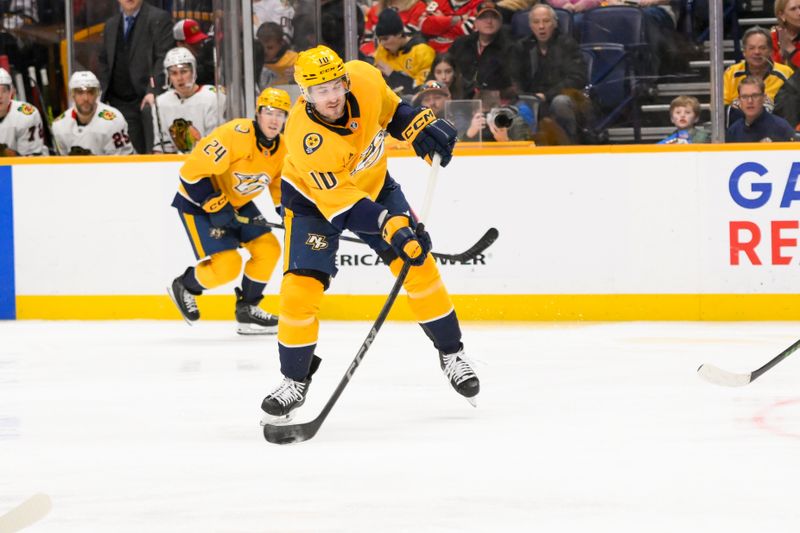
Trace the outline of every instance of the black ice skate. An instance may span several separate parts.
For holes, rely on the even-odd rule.
[[[167,287],[168,294],[179,310],[185,321],[190,325],[199,319],[200,315],[194,294],[192,294],[182,281],[183,275],[174,279],[171,286]]]
[[[254,303],[244,301],[242,291],[236,287],[236,309],[235,313],[237,324],[237,333],[244,335],[268,335],[277,333],[278,321],[277,317],[266,312],[258,306],[260,299]]]
[[[440,361],[441,367],[445,375],[454,389],[468,400],[473,406],[477,406],[476,397],[480,390],[480,385],[479,380],[470,365],[464,357],[463,344],[460,350],[451,354],[445,354],[440,352]]]
[[[274,391],[270,393],[263,399],[261,409],[266,413],[262,416],[261,425],[270,424],[280,424],[289,422],[292,418],[295,410],[303,405],[310,385],[312,376],[316,371],[322,359],[315,355],[312,359],[309,375],[302,381],[295,381],[286,376]]]

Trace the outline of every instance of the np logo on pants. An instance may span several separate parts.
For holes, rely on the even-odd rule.
[[[309,246],[313,249],[311,250],[317,251],[322,250],[328,248],[328,243],[326,237],[323,235],[309,233],[305,244]]]

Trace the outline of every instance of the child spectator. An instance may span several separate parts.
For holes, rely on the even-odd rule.
[[[256,36],[264,51],[264,63],[260,74],[258,86],[261,90],[270,86],[289,84],[293,82],[294,65],[297,57],[297,52],[289,48],[289,42],[281,26],[273,22],[268,22],[261,25],[258,30]]]
[[[382,73],[388,85],[399,94],[412,94],[418,86],[424,83],[436,54],[434,50],[418,36],[409,36],[404,33],[404,26],[399,14],[394,10],[390,8],[382,10],[375,28],[375,33],[380,43],[375,53],[374,64]]]
[[[661,140],[656,144],[691,144],[706,143],[710,142],[710,136],[707,131],[697,126],[697,122],[699,121],[700,107],[699,101],[694,96],[681,96],[674,98],[670,105],[670,119],[676,130],[666,138]]]

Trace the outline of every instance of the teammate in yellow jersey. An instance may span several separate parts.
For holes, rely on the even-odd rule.
[[[286,149],[281,132],[291,105],[289,94],[280,89],[266,88],[256,100],[256,120],[236,119],[220,126],[198,142],[181,168],[179,189],[172,203],[177,209],[199,263],[189,268],[172,282],[168,292],[188,323],[198,320],[200,316],[195,297],[205,290],[220,286],[236,279],[242,270],[242,259],[237,248],[245,247],[251,256],[245,264],[241,288],[235,288],[237,332],[241,334],[275,334],[279,320],[259,307],[263,292],[281,255],[280,244],[269,228],[247,222],[263,220],[263,216],[252,200],[268,188],[276,209],[280,210],[280,180]]]
[[[417,154],[430,162],[435,154],[440,154],[443,167],[450,161],[457,133],[450,123],[434,116],[430,109],[407,106],[387,85],[377,69],[361,61],[344,62],[329,48],[321,46],[299,53],[294,74],[302,94],[290,112],[284,136],[288,150],[282,180],[282,205],[286,230],[284,246],[284,275],[280,291],[280,318],[278,344],[283,382],[262,401],[263,421],[286,418],[305,401],[311,379],[321,360],[314,354],[319,330],[318,313],[323,294],[337,270],[334,261],[342,231],[349,228],[370,245],[397,276],[405,260],[413,265],[404,283],[412,312],[439,353],[441,367],[455,390],[473,402],[479,391],[479,381],[464,355],[458,318],[430,252],[430,236],[417,225],[399,185],[388,175],[384,141],[386,133],[411,143]]]

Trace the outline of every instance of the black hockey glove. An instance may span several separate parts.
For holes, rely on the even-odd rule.
[[[431,239],[420,223],[416,232],[410,227],[410,218],[406,215],[387,215],[381,227],[381,234],[384,241],[390,244],[399,257],[413,266],[419,266],[423,264],[427,255],[431,249]]]
[[[457,132],[451,123],[443,119],[437,119],[431,109],[423,108],[421,112],[415,117],[403,132],[403,138],[411,143],[417,155],[431,164],[433,155],[438,153],[441,158],[441,166],[445,168],[452,158],[452,152],[457,139]]]
[[[241,222],[236,218],[237,213],[223,192],[219,191],[208,196],[204,202],[202,207],[208,214],[211,225],[217,228],[236,228],[241,226]]]

